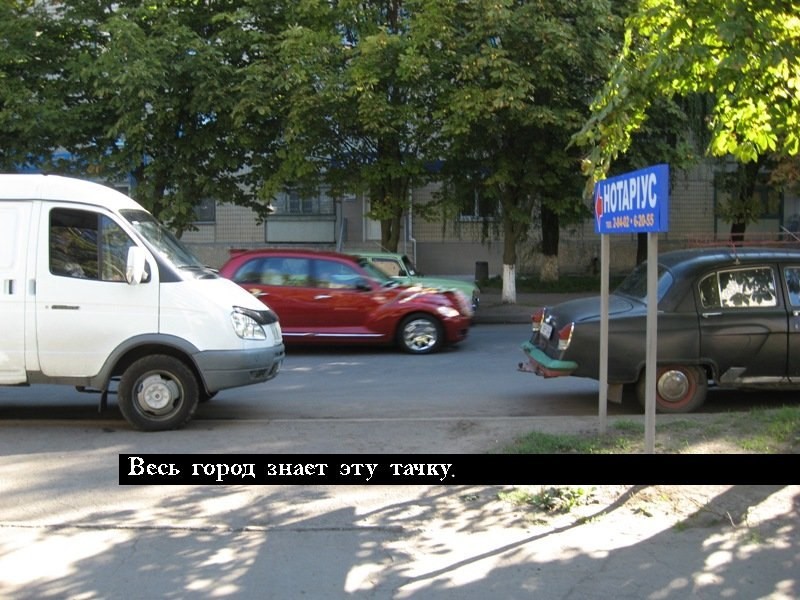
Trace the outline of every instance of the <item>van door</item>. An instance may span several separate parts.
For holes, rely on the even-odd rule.
[[[0,332],[0,384],[15,384],[27,382],[25,362],[25,313],[27,286],[26,275],[31,212],[32,202],[11,202],[3,201],[0,205],[0,286]]]
[[[97,374],[113,350],[131,337],[158,332],[159,312],[158,273],[153,262],[149,266],[150,280],[131,286],[126,280],[127,253],[130,246],[136,243],[113,214],[97,209],[45,204],[40,221],[36,285],[36,316],[39,368],[44,375],[51,377],[89,377]]]

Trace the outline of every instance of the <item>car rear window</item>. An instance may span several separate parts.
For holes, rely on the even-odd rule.
[[[633,270],[614,291],[615,294],[630,297],[646,304],[647,298],[647,270],[646,263],[642,263]],[[672,285],[674,281],[673,274],[662,265],[659,265],[657,279],[657,300],[660,302]]]

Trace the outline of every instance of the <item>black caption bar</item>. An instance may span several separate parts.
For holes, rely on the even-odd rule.
[[[499,455],[431,454],[419,455],[280,454],[119,454],[119,485],[188,485],[245,484],[264,485],[355,484],[386,485],[439,484],[443,485],[586,484],[647,484],[725,484],[729,485],[758,484],[786,485],[800,483],[800,454],[746,454],[703,455],[695,454],[654,454],[632,455],[608,454]]]

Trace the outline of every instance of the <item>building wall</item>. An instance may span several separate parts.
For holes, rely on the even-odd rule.
[[[259,223],[254,213],[247,208],[223,204],[217,205],[215,222],[197,224],[198,230],[184,234],[183,239],[209,266],[220,267],[227,259],[231,249],[281,245],[298,245],[336,250],[380,249],[380,226],[365,216],[369,208],[367,201],[359,196],[336,200],[335,215],[293,217],[277,214],[269,216],[267,223]],[[503,244],[498,223],[486,227],[479,221],[457,219],[426,221],[413,208],[432,201],[437,187],[432,185],[412,192],[412,212],[404,221],[398,251],[408,254],[423,273],[470,278],[487,268],[489,277],[502,275]],[[659,252],[684,247],[713,239],[726,239],[729,225],[714,221],[714,167],[710,163],[685,172],[674,173],[670,193],[669,232],[659,234]],[[590,273],[597,270],[600,250],[600,236],[594,232],[594,222],[590,219],[580,225],[562,228],[559,245],[559,269],[562,274]],[[611,273],[625,273],[635,265],[637,239],[635,234],[611,235]],[[755,238],[760,231],[774,236],[782,224],[792,224],[800,230],[800,198],[795,194],[784,199],[783,219],[763,221],[748,227],[748,237]],[[535,273],[541,257],[538,247],[540,234],[534,227],[528,242],[517,249],[519,274]]]

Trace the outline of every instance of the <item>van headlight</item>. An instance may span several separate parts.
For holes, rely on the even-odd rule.
[[[256,340],[266,340],[266,334],[261,325],[256,320],[241,309],[237,307],[231,314],[231,320],[234,331],[241,339]]]

